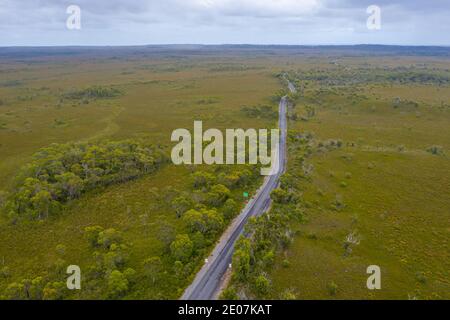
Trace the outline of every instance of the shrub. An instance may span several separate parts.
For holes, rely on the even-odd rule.
[[[421,271],[417,272],[416,272],[415,276],[417,281],[422,284],[425,284],[427,281],[426,277],[424,272],[419,272]]]
[[[286,289],[288,290],[283,291],[280,297],[282,301],[283,300],[297,300],[297,297],[293,290],[289,289]]]
[[[0,269],[0,277],[2,278],[6,278],[10,277],[11,273],[10,275],[10,270],[8,266],[5,266]]]
[[[442,146],[440,146],[434,145],[436,146],[432,146],[427,149],[427,153],[428,152],[434,155],[438,155],[440,156],[444,155],[444,150]]]
[[[327,287],[328,287],[328,291],[329,295],[334,296],[337,294],[338,288],[337,284],[333,281],[329,283]]]
[[[220,297],[221,300],[238,300],[239,298],[237,294],[236,290],[233,286],[229,286],[231,287],[226,288],[222,293]]]
[[[58,255],[64,255],[66,251],[66,246],[62,244],[58,244],[56,247],[56,251]]]

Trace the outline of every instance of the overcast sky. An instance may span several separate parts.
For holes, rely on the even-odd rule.
[[[450,45],[450,0],[246,0],[53,0],[0,0],[0,46],[27,45],[120,45],[163,44],[243,44],[359,44],[364,43],[414,45]],[[65,25],[69,16],[66,12],[68,5],[78,5],[81,10],[81,30],[69,30]],[[381,7],[381,30],[368,30],[366,23],[369,15],[366,11],[371,4]]]

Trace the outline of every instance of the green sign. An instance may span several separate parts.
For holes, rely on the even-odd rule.
[[[250,197],[249,196],[249,193],[248,192],[244,192],[243,196],[246,198]]]

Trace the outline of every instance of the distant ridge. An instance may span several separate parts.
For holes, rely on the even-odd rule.
[[[99,57],[119,58],[131,55],[145,57],[145,56],[164,55],[178,56],[187,55],[216,55],[233,53],[238,54],[252,54],[257,55],[262,54],[285,55],[283,54],[296,55],[329,55],[364,56],[375,56],[379,55],[386,56],[438,56],[443,57],[450,56],[450,47],[444,46],[414,46],[380,45],[365,44],[355,45],[261,45],[239,44],[206,45],[198,44],[174,44],[170,45],[153,45],[131,46],[67,46],[13,47],[0,47],[0,59],[22,59],[52,57],[60,56],[63,57],[88,57],[93,55]]]

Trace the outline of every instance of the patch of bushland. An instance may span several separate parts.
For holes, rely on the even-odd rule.
[[[42,219],[57,214],[65,203],[92,189],[112,184],[125,182],[155,171],[166,159],[161,149],[144,142],[132,140],[100,142],[98,143],[54,144],[34,154],[32,162],[22,169],[16,178],[15,186],[5,205],[6,213],[14,220],[21,217],[36,219]]]
[[[63,94],[63,98],[73,100],[92,99],[96,99],[113,98],[122,95],[121,91],[115,88],[111,87],[96,86],[92,86],[84,89],[78,90],[74,90],[67,92]]]
[[[247,117],[254,118],[259,118],[276,119],[278,116],[278,111],[275,111],[271,106],[267,105],[260,105],[258,106],[243,106],[242,105],[241,110]]]

